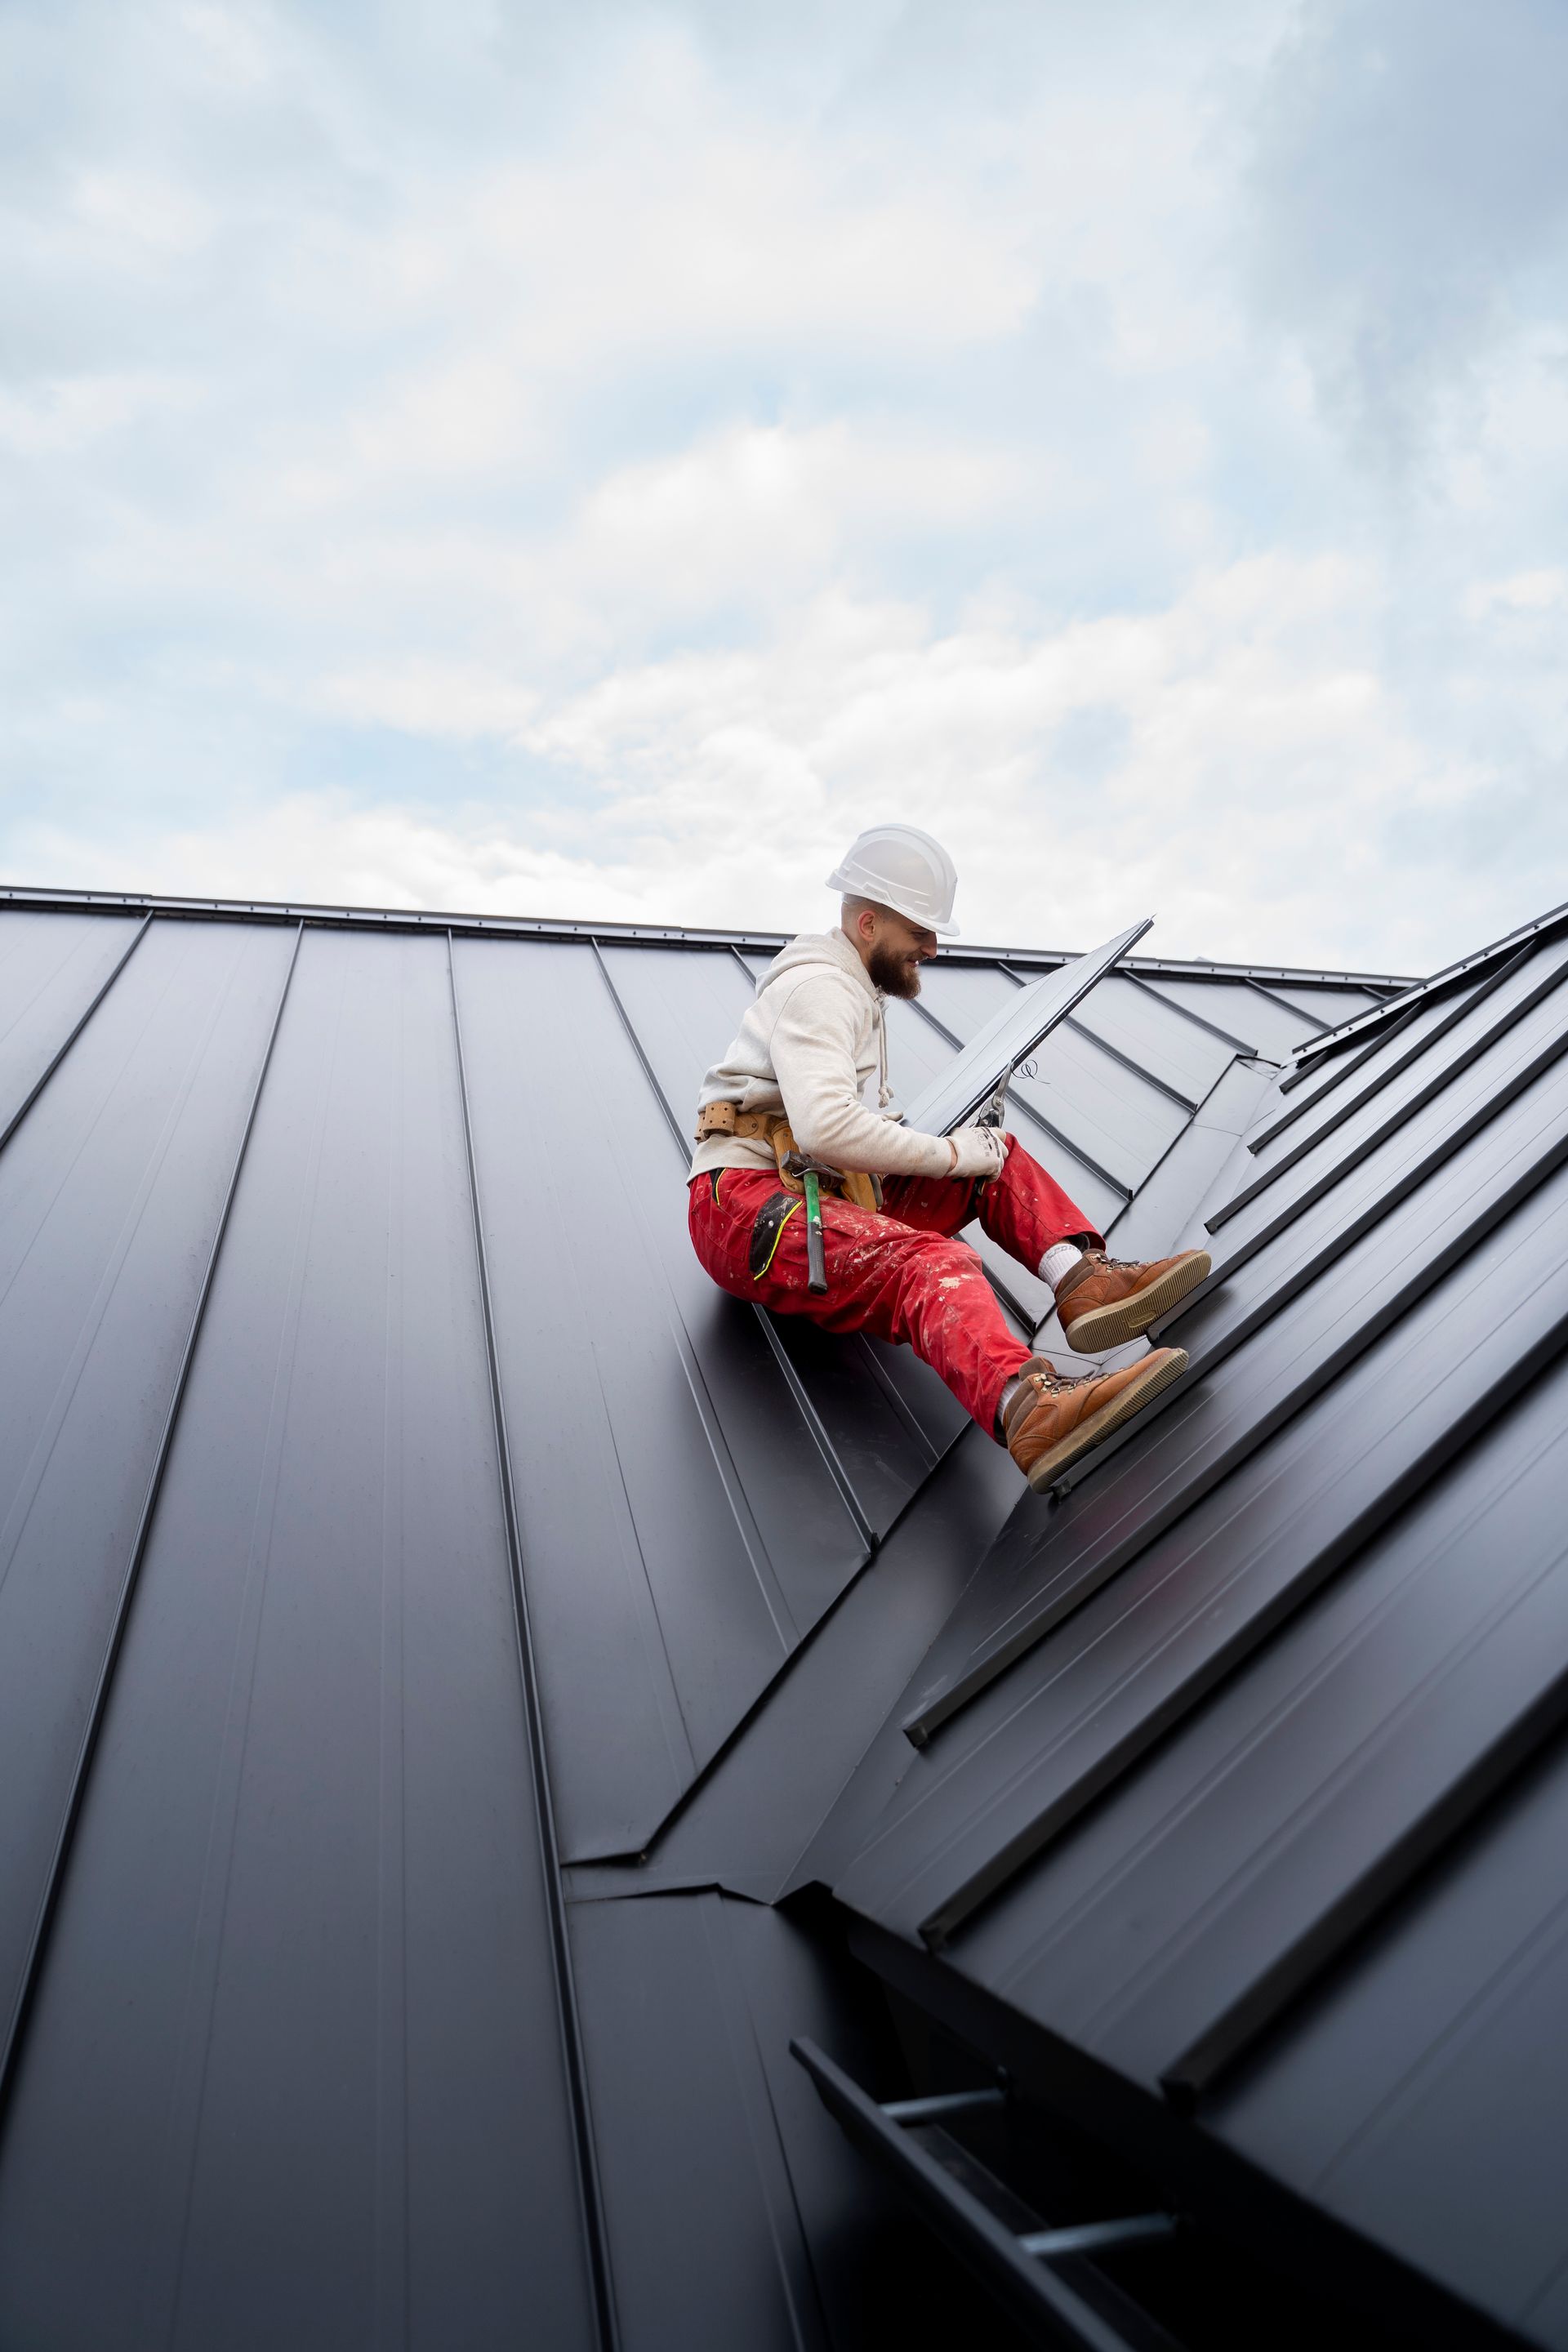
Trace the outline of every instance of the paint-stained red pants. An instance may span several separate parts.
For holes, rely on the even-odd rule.
[[[828,1291],[818,1297],[808,1291],[804,1203],[782,1188],[773,1171],[729,1169],[698,1175],[689,1184],[689,1225],[695,1251],[708,1273],[724,1290],[784,1314],[801,1314],[834,1331],[858,1331],[909,1344],[937,1371],[977,1423],[993,1435],[1000,1391],[1030,1353],[1007,1325],[973,1248],[953,1237],[972,1219],[1031,1273],[1049,1246],[1069,1237],[1095,1234],[1091,1223],[1010,1134],[1005,1168],[990,1182],[906,1177],[884,1179],[884,1212],[873,1215],[824,1191],[821,1202]]]

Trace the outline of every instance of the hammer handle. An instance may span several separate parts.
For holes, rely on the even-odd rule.
[[[825,1295],[828,1287],[826,1266],[825,1246],[821,1215],[819,1180],[816,1173],[807,1171],[804,1178],[808,1277],[808,1291],[815,1295]]]

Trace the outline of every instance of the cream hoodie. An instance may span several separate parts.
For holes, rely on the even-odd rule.
[[[904,1129],[889,1111],[884,1002],[847,937],[838,929],[827,934],[798,936],[782,951],[763,976],[733,1042],[703,1079],[699,1106],[729,1099],[746,1111],[785,1112],[799,1149],[838,1171],[945,1177],[952,1163],[947,1139]],[[691,1161],[692,1175],[724,1167],[772,1168],[774,1157],[766,1140],[716,1135],[698,1144]],[[866,1099],[875,1081],[878,1108]]]

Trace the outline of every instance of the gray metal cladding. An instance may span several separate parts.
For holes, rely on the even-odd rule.
[[[1162,994],[1158,989],[1113,971],[1101,981],[1073,1015],[1076,1024],[1138,1068],[1157,1075],[1192,1104],[1201,1104],[1235,1057],[1235,1048]]]
[[[1328,2211],[1384,2243],[1531,2341],[1561,2352],[1568,2343],[1568,2234],[1562,2191],[1562,2118],[1568,2110],[1568,1913],[1563,1860],[1568,1846],[1568,1752],[1560,1738],[1382,1918],[1200,2107],[1205,2128]]]
[[[1189,1349],[1195,1368],[1210,1367],[1277,1314],[1338,1257],[1376,1233],[1369,1246],[1391,1254],[1429,1230],[1428,1215],[1454,1210],[1497,1213],[1549,1172],[1568,1137],[1568,1058],[1558,1037],[1526,1044],[1524,1051],[1485,1057],[1461,1069],[1447,1094],[1389,1130],[1376,1148],[1343,1165],[1334,1183],[1293,1217],[1220,1255],[1219,1276],[1190,1309],[1165,1327]]]
[[[794,1880],[802,1853],[843,1789],[863,1793],[859,1765],[869,1728],[885,1716],[961,1592],[988,1533],[1006,1518],[1016,1495],[1016,1471],[1001,1447],[973,1442],[956,1446],[840,1603],[768,1692],[737,1742],[659,1840],[639,1881],[720,1883],[756,1900],[774,1901]],[[626,1885],[625,1869],[599,1872],[598,1885]],[[903,1760],[912,1752],[895,1728],[894,1737]]]
[[[1433,1853],[1568,1712],[1568,1528],[1563,1514],[1568,1373],[1559,1362],[1341,1576],[1098,1807],[1079,1822],[954,1939],[954,1961],[1059,2032],[1135,2077],[1201,2090]]]
[[[918,2234],[821,2109],[787,2053],[792,2032],[820,2030],[848,2063],[872,2068],[866,2035],[839,1976],[789,1919],[761,1906],[701,1894],[573,1904],[572,1928],[602,2160],[609,2244],[625,2352],[660,2352],[699,2345],[773,2352],[881,2344],[891,2285],[878,2252],[919,2261]]]
[[[1568,1367],[1568,953],[1551,938],[1374,1032],[1282,1136],[1276,1179],[1220,1225],[1218,1275],[1166,1328],[1194,1352],[1191,1380],[1051,1506],[1023,1502],[952,1616],[819,1840],[814,1864],[852,1909],[939,1948],[947,1966],[1153,2096],[1195,2109],[1205,2130],[1532,2342],[1568,2347],[1568,2238],[1560,2193],[1568,1920],[1562,1861],[1568,1710],[1568,1540],[1563,1507]],[[899,1756],[900,1717],[930,1744]]]
[[[1336,1050],[1341,1037],[1359,1043],[1394,1025],[1427,998],[1451,995],[1456,990],[1488,982],[1500,971],[1530,957],[1550,940],[1561,936],[1568,920],[1568,908],[1560,907],[1420,982],[1402,982],[1385,976],[1357,974],[1343,975],[1345,982],[1393,990],[1387,1003],[1358,1017],[1328,1034]],[[1299,981],[1302,975],[1282,972],[1275,976],[1289,984]]]
[[[1248,1153],[1256,1162],[1236,1189],[1290,1152],[1300,1138],[1322,1133],[1325,1120],[1344,1116],[1399,1067],[1405,1057],[1422,1051],[1476,1001],[1481,983],[1477,982],[1453,996],[1427,999],[1413,1005],[1405,1014],[1300,1066],[1281,1084],[1248,1138]],[[1390,1052],[1397,1040],[1397,1060]]]
[[[1321,1029],[1331,1029],[1384,1003],[1384,995],[1367,991],[1301,985],[1291,986],[1276,981],[1268,982],[1268,994],[1308,1016],[1303,1034],[1307,1038]]]
[[[8,908],[0,917],[0,1139],[6,1134],[136,942],[142,925],[136,918],[43,912]]]
[[[717,1291],[696,1261],[686,1229],[686,1191],[669,1132],[593,948],[457,940],[452,950],[470,1087],[479,1193],[490,1261],[501,1377],[565,1859],[639,1851],[868,1556],[868,1528],[826,1428],[789,1380],[790,1360],[753,1310]],[[891,1515],[937,1456],[894,1394],[863,1381],[859,1413],[880,1421],[887,1466],[864,1445],[875,1507]],[[583,1101],[586,1069],[614,1113],[589,1122]]]
[[[1124,1204],[1129,1193],[1123,1183],[1074,1149],[1063,1127],[1050,1123],[1041,1107],[1043,1097],[1026,1082],[1022,1091],[1016,1083],[1009,1090],[1007,1122],[1030,1151],[1045,1163],[1100,1231]],[[896,1102],[900,1103],[916,1090],[916,1073],[923,1083],[937,1076],[963,1041],[959,1032],[941,1022],[924,1000],[918,1005],[891,1001],[887,1008],[890,1058]]]
[[[1427,1301],[1395,1351],[1366,1357],[1274,1444],[1068,1616],[1048,1637],[940,1732],[911,1767],[864,1853],[834,1883],[843,1899],[907,1934],[947,1937],[1131,1769],[1323,1585],[1455,1444],[1505,1408],[1518,1372],[1516,1331],[1492,1336],[1427,1386],[1426,1368],[1442,1344],[1444,1318]],[[1568,1288],[1560,1277],[1541,1313],[1568,1314]]]
[[[553,1953],[483,1337],[446,941],[313,933],[303,940],[217,1266],[0,2144],[0,2341],[26,2346],[343,2347],[398,2334],[413,2344],[596,2341]],[[279,959],[287,934],[233,932],[227,950]]]
[[[832,1339],[802,1320],[770,1318],[764,1327],[774,1345],[795,1369],[867,1528],[875,1536],[883,1533],[963,1424],[964,1417],[940,1380],[909,1350],[860,1335]],[[738,1024],[753,989],[738,955],[605,947],[601,961],[616,1004],[653,1076],[669,1119],[679,1168],[689,1163],[697,1095],[704,1073]]]
[[[894,1092],[894,1108],[899,1110],[936,1078],[952,1058],[955,1048],[953,1036],[932,1020],[928,1006],[894,999],[887,1001],[884,1010],[889,1042],[890,1079]]]
[[[1237,1050],[1248,1054],[1261,1052],[1283,1061],[1292,1042],[1298,1042],[1303,1026],[1299,1016],[1237,980],[1178,979],[1161,975],[1148,982],[1163,1000],[1216,1029]]]
[[[1064,1026],[1052,1033],[1032,1058],[1036,1076],[1018,1075],[1011,1090],[1017,1102],[1064,1139],[1072,1150],[1126,1192],[1131,1192],[1184,1125],[1189,1112],[1157,1087],[1131,1076],[1087,1033]],[[921,1003],[963,1044],[1018,994],[1016,983],[994,967],[938,964],[923,974]]]
[[[1568,944],[1542,954],[1505,986],[1479,998],[1430,1036],[1394,1036],[1342,1091],[1315,1104],[1312,1113],[1272,1148],[1261,1166],[1210,1221],[1212,1230],[1225,1234],[1226,1254],[1294,1212],[1329,1171],[1373,1146],[1444,1090],[1467,1076],[1469,1065],[1488,1056],[1492,1069],[1518,1069],[1537,1051],[1549,1055],[1562,1042],[1565,1024],[1558,992],[1568,962]]]
[[[1157,1412],[1143,1417],[1118,1451],[1100,1457],[1055,1507],[1028,1498],[941,1645],[914,1713],[928,1731],[1131,1555],[1295,1412],[1424,1286],[1441,1279],[1447,1255],[1465,1249],[1513,1199],[1557,1165],[1568,1120],[1568,1090],[1562,1078],[1563,1021],[1550,997],[1473,1064],[1459,1052],[1447,1061],[1444,1106],[1405,1126],[1373,1105],[1321,1145],[1321,1171],[1304,1161],[1286,1177],[1266,1223],[1262,1199],[1226,1232],[1235,1257],[1254,1252],[1227,1279],[1225,1252],[1214,1285],[1169,1327],[1194,1357],[1194,1370]]]
[[[983,1991],[1147,2116],[1154,2101],[1533,2341],[1568,2350],[1568,2229],[1561,2220],[1568,1597],[1562,1434],[1568,1371],[1568,943],[1547,928],[1373,1013],[1358,978],[1121,970],[1081,1003],[1014,1090],[1015,1129],[1125,1255],[1156,1255],[1215,1212],[1217,1276],[1167,1323],[1194,1360],[1188,1381],[1043,1502],[910,1353],[765,1315],[713,1289],[689,1245],[685,1171],[695,1094],[767,962],[764,942],[266,919],[126,907],[0,912],[0,2346],[32,2352],[379,2345],[871,2345],[886,2333],[888,2269],[916,2275],[908,2238],[787,2053],[804,2032],[868,2081],[881,2063],[838,1951],[765,1905],[810,1884],[941,1958],[880,1941],[970,2004]],[[888,1012],[893,1081],[907,1103],[1041,966],[967,950]],[[1362,1025],[1276,1084],[1269,1064],[1347,1012]],[[1027,1317],[1046,1295],[1006,1265]]]
[[[1016,1070],[1039,1050],[1049,1031],[1060,1027],[1109,970],[1150,927],[1147,918],[1068,964],[1016,985],[1011,997],[1000,997],[992,1016],[972,1031],[965,1045],[936,1085],[908,1106],[906,1115],[912,1128],[946,1135],[984,1111],[1004,1070]]]
[[[201,1284],[294,950],[293,931],[179,923],[155,927],[0,1158],[0,2048],[4,2048],[101,1675]]]
[[[1183,1247],[1209,1245],[1205,1214],[1228,1192],[1244,1137],[1271,1084],[1271,1073],[1253,1061],[1234,1058],[1173,1147],[1112,1223],[1107,1238],[1118,1257],[1158,1258]]]

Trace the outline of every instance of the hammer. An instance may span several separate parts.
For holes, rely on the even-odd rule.
[[[821,1217],[819,1173],[816,1166],[797,1150],[789,1154],[784,1164],[787,1173],[800,1176],[803,1183],[806,1228],[808,1290],[813,1295],[826,1295],[828,1288],[826,1266],[825,1244]]]

